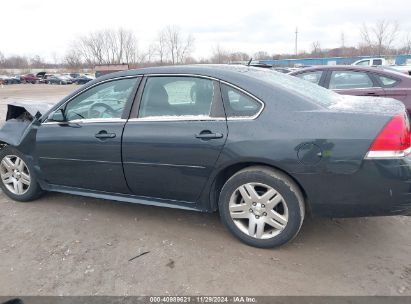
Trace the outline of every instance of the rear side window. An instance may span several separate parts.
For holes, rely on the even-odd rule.
[[[295,75],[295,76],[304,80],[309,81],[316,84],[319,84],[321,78],[323,73],[323,71],[313,71],[311,72],[302,73]]]
[[[228,85],[222,84],[221,86],[224,104],[226,114],[228,118],[233,117],[252,117],[258,114],[263,106],[262,104],[250,96]]]
[[[373,65],[382,65],[382,59],[374,59],[373,61]]]
[[[373,83],[371,79],[368,74],[364,72],[350,71],[333,71],[330,80],[329,89],[347,89],[368,88],[373,87]]]
[[[396,85],[399,81],[396,79],[390,77],[382,76],[379,75],[377,76],[385,88],[386,87],[391,87]]]
[[[142,98],[139,114],[139,118],[156,117],[162,117],[169,116],[173,117],[196,116],[210,117],[212,105],[215,95],[214,84],[212,80],[193,77],[172,77],[152,77],[147,80]]]

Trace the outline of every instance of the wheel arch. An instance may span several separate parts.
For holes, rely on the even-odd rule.
[[[297,185],[303,196],[305,207],[306,213],[310,214],[311,210],[308,201],[307,195],[305,190],[299,181],[289,173],[282,169],[277,166],[268,163],[260,162],[256,162],[252,161],[248,162],[245,161],[232,164],[220,169],[213,179],[211,190],[209,196],[209,206],[212,211],[218,211],[218,205],[219,195],[222,188],[229,178],[241,170],[251,167],[260,166],[270,169],[278,171],[284,174],[288,177]]]

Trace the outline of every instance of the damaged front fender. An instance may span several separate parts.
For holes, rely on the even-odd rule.
[[[6,121],[0,130],[0,143],[11,145],[16,147],[20,145],[30,130],[33,124],[38,124],[42,114],[45,114],[53,105],[45,103],[25,102],[14,102],[9,104],[8,105],[8,109],[6,117]]]
[[[32,122],[26,120],[22,120],[13,119],[6,121],[6,122],[0,130],[0,141],[9,145],[15,146],[15,147],[19,146],[22,141],[24,138]]]

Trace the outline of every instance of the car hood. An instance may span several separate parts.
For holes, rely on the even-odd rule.
[[[15,146],[19,146],[23,140],[30,131],[32,129],[31,126],[38,124],[38,119],[50,109],[54,105],[49,103],[44,103],[25,101],[19,101],[8,104],[8,109],[5,123],[0,129],[0,144],[3,143],[9,144]]]
[[[39,102],[23,101],[17,101],[8,104],[8,109],[7,113],[6,120],[22,118],[25,114],[30,117],[25,117],[32,120],[36,115],[41,115],[45,114],[48,110],[52,108],[53,104],[44,102],[40,103]]]
[[[361,96],[357,96],[341,95],[336,101],[328,106],[329,109],[335,111],[351,112],[358,113],[368,113],[385,115],[392,116],[393,114],[400,113],[405,111],[405,107],[403,103],[395,99],[391,98],[375,97]]]

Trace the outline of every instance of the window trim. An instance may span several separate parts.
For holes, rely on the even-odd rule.
[[[247,120],[254,120],[261,114],[265,107],[265,103],[261,100],[250,93],[242,89],[235,85],[223,80],[210,76],[203,75],[199,74],[181,73],[182,74],[176,73],[151,73],[149,74],[145,74],[138,91],[128,121],[135,122],[141,121],[158,122],[186,121],[202,121]],[[191,115],[176,117],[165,116],[137,117],[140,109],[142,97],[146,83],[146,82],[149,77],[188,77],[203,78],[208,79],[214,81],[218,84],[218,93],[220,102],[222,107],[224,107],[221,92],[221,83],[225,84],[235,89],[240,91],[255,100],[262,105],[261,109],[258,113],[251,117],[247,116],[241,117],[228,117],[224,112],[224,117],[212,117],[210,116],[206,119],[200,119],[199,116]]]
[[[311,70],[305,71],[292,75],[300,79],[311,82],[312,83],[321,86],[322,80],[324,76],[325,72],[325,70],[316,69],[318,70]],[[299,76],[305,76],[303,75],[317,73],[319,72],[321,73],[320,78],[319,77],[318,83],[312,82],[308,80],[304,79],[301,77]]]
[[[396,77],[388,76],[383,74],[377,73],[369,73],[374,77],[381,87],[382,88],[392,88],[398,86],[402,81],[402,79]],[[390,85],[384,85],[383,81],[379,78],[381,77],[388,78],[395,80],[396,82]]]
[[[260,110],[255,114],[252,116],[228,116],[226,113],[227,120],[254,120],[260,116],[265,107],[265,103],[261,100],[250,93],[228,82],[221,80],[220,79],[220,83],[224,84],[233,88],[237,90],[246,95],[260,104],[261,106]]]
[[[56,105],[56,107],[51,109],[44,121],[43,120],[42,124],[43,125],[62,124],[59,122],[49,121],[49,117],[74,99],[78,96],[95,87],[102,84],[113,81],[134,78],[142,78],[144,75],[131,75],[129,76],[125,76],[117,77],[99,81],[81,90],[72,96],[61,104]],[[127,119],[122,117],[125,114],[129,115],[129,113],[123,113],[121,118],[102,118],[94,119],[96,118],[88,119],[79,119],[68,121],[74,123],[79,123],[83,124],[90,123],[100,123],[105,122],[110,123],[127,121]],[[140,79],[139,85],[134,88],[128,99],[124,110],[130,111],[130,107],[126,107],[130,102],[133,103],[135,98],[136,93],[143,79]]]
[[[138,90],[128,121],[142,121],[159,122],[182,121],[213,121],[226,120],[225,115],[222,117],[215,117],[204,115],[198,115],[172,116],[161,116],[139,117],[141,103],[146,85],[149,78],[160,77],[179,77],[202,78],[207,79],[213,82],[213,86],[218,86],[214,89],[216,89],[216,94],[213,98],[210,110],[212,111],[215,106],[216,99],[219,99],[220,104],[222,101],[219,85],[219,80],[213,77],[203,75],[189,74],[170,74],[164,73],[158,74],[153,73],[149,74],[145,74],[140,86],[141,88]]]

